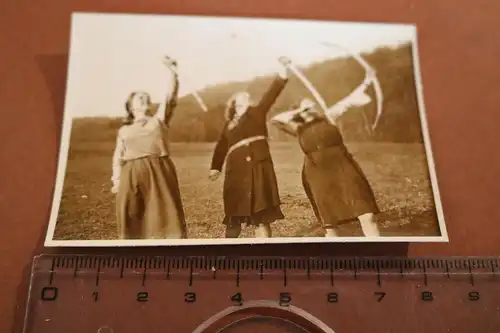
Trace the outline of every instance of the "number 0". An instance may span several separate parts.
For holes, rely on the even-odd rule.
[[[58,288],[51,286],[47,287],[44,287],[41,292],[41,300],[44,301],[54,301],[57,299],[58,295]]]

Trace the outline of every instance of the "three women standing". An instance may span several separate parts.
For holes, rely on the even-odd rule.
[[[144,92],[131,92],[125,106],[127,116],[126,123],[119,129],[113,160],[113,193],[116,193],[116,212],[120,239],[158,239],[187,238],[186,224],[176,169],[170,158],[167,137],[169,123],[176,105],[179,85],[176,62],[165,56],[164,63],[170,71],[172,89],[165,102],[165,106],[159,109],[155,115],[151,115],[152,104],[150,95]],[[268,141],[267,114],[287,84],[290,60],[282,56],[279,60],[281,66],[278,74],[259,102],[255,103],[248,92],[237,92],[228,100],[225,114],[226,122],[213,153],[209,178],[216,181],[225,163],[225,174],[223,190],[225,238],[239,238],[243,224],[255,226],[255,237],[272,237],[271,223],[284,218],[281,205],[276,175]],[[359,220],[365,236],[379,236],[379,229],[373,218],[379,210],[369,183],[361,169],[346,148],[341,134],[335,123],[336,117],[349,106],[349,97],[324,112],[318,111],[310,100],[304,99],[299,109],[281,114],[273,118],[273,123],[283,130],[297,136],[301,148],[305,156],[302,173],[302,183],[317,219],[321,222],[327,237],[337,236],[336,228],[341,224]],[[370,75],[364,83],[354,94],[362,92],[370,81]]]
[[[116,213],[118,225],[119,239],[165,239],[186,238],[186,225],[176,169],[169,155],[168,138],[168,126],[176,106],[179,84],[176,62],[166,56],[163,60],[165,65],[170,71],[171,90],[166,98],[164,107],[159,107],[155,115],[151,115],[153,105],[149,93],[135,91],[130,94],[125,104],[127,116],[125,123],[119,130],[113,160],[112,192],[117,194],[116,199]]]
[[[226,118],[226,123],[214,150],[209,178],[213,180],[218,178],[225,162],[225,175],[223,189],[223,197],[225,217],[223,222],[226,226],[225,238],[236,238],[241,234],[242,224],[256,226],[255,236],[265,238],[272,237],[271,222],[285,218],[280,208],[281,204],[276,176],[268,142],[267,115],[273,105],[288,81],[287,65],[289,60],[283,57],[279,59],[281,65],[279,73],[259,102],[255,103],[248,92],[237,92],[227,101]]]

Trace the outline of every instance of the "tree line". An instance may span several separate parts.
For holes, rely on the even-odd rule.
[[[373,133],[366,128],[374,122],[377,110],[376,95],[372,86],[367,90],[373,102],[365,106],[353,109],[343,115],[339,120],[339,125],[346,141],[423,142],[415,79],[414,64],[411,44],[405,44],[396,48],[382,47],[361,56],[376,70],[383,94],[383,113],[377,128]],[[256,100],[265,92],[274,76],[261,76],[247,82],[233,82],[211,86],[198,92],[209,109],[205,114],[191,95],[185,96],[179,99],[177,108],[171,122],[169,137],[171,142],[212,142],[217,140],[225,121],[224,116],[225,102],[235,91],[248,90]],[[346,56],[312,64],[301,70],[316,88],[329,106],[347,95],[364,80],[364,68],[352,57]],[[89,133],[100,133],[106,137],[113,136],[121,124],[121,119],[105,118],[80,118],[73,121],[73,136],[81,136],[77,132],[88,137]],[[298,105],[302,98],[307,97],[314,99],[297,77],[293,76],[270,111],[269,117]],[[269,125],[269,134],[271,139],[277,141],[294,140],[290,136]]]

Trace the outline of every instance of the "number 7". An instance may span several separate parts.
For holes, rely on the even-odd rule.
[[[385,297],[386,293],[384,292],[374,292],[374,295],[377,296],[377,302],[381,302],[384,297]]]

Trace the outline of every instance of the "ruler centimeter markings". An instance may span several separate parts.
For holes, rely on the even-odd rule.
[[[103,265],[108,268],[121,268],[144,269],[148,270],[169,267],[180,269],[209,269],[217,266],[219,270],[233,270],[240,265],[242,269],[254,269],[257,265],[260,269],[260,274],[265,276],[264,270],[288,269],[295,271],[304,270],[306,275],[311,274],[313,270],[323,270],[327,267],[334,271],[351,271],[356,278],[361,274],[379,274],[380,270],[387,271],[399,269],[401,274],[415,274],[415,269],[421,269],[424,276],[428,269],[434,270],[431,274],[443,274],[435,270],[443,270],[450,277],[450,269],[464,270],[464,273],[456,272],[452,274],[471,274],[474,269],[490,269],[490,273],[495,273],[499,263],[495,260],[483,261],[466,259],[458,261],[450,261],[433,259],[429,261],[401,259],[397,261],[393,259],[385,261],[379,259],[375,260],[365,259],[345,261],[341,259],[333,259],[326,261],[319,259],[306,259],[299,263],[290,262],[285,259],[276,260],[264,259],[256,259],[258,264],[239,261],[237,258],[224,258],[212,261],[208,259],[185,259],[181,258],[163,259],[152,258],[148,259],[129,259],[108,257],[91,259],[85,258],[57,258],[50,260],[51,264],[50,269],[42,268],[52,276],[60,269],[72,268],[76,272],[96,269]],[[232,264],[227,264],[228,260]]]
[[[379,284],[381,275],[395,275],[397,269],[401,277],[408,275],[420,275],[424,280],[431,275],[445,275],[450,278],[454,275],[468,275],[472,285],[474,275],[485,274],[496,275],[496,270],[500,265],[498,260],[491,259],[487,260],[470,259],[440,260],[435,259],[427,260],[410,260],[406,259],[396,260],[366,259],[352,260],[332,259],[328,261],[312,258],[314,259],[304,259],[300,262],[290,262],[285,259],[276,260],[270,259],[257,259],[259,270],[260,279],[270,275],[276,275],[276,270],[281,270],[283,279],[291,274],[298,275],[303,275],[310,279],[312,275],[317,274],[324,275],[324,271],[328,268],[332,276],[339,275],[353,274],[354,279],[358,279],[362,275],[370,275],[377,276]],[[132,259],[107,257],[90,259],[85,257],[63,258],[50,259],[51,266],[48,270],[46,267],[38,268],[39,272],[49,273],[48,283],[52,284],[55,275],[70,267],[74,271],[73,276],[77,277],[80,272],[93,273],[99,275],[105,272],[100,271],[104,267],[111,269],[120,268],[120,278],[124,278],[124,269],[140,270],[145,277],[149,271],[155,271],[159,269],[165,269],[167,280],[171,273],[171,267],[180,270],[189,269],[188,278],[192,281],[199,274],[193,270],[229,271],[224,277],[232,276],[236,278],[241,275],[250,275],[240,271],[240,267],[246,271],[254,269],[257,264],[240,261],[236,258],[221,258],[214,260],[199,258],[192,259],[178,258],[167,259],[151,258]],[[227,264],[228,260],[232,264]],[[451,269],[456,271],[451,273]]]
[[[276,277],[279,269],[282,273],[283,285],[286,286],[290,274],[297,276],[305,275],[309,281],[312,275],[324,275],[325,267],[329,268],[330,284],[334,285],[335,276],[344,276],[351,273],[356,281],[360,276],[375,276],[377,285],[381,286],[383,275],[396,275],[395,270],[399,269],[400,278],[411,275],[422,277],[423,283],[427,286],[429,276],[445,274],[448,279],[458,275],[468,275],[470,285],[474,285],[474,276],[480,274],[488,274],[495,277],[499,262],[495,260],[481,261],[477,260],[460,260],[450,261],[428,260],[409,261],[405,259],[399,261],[393,260],[353,260],[331,259],[335,262],[327,262],[310,259],[300,263],[294,262],[290,263],[285,258],[279,261],[266,259],[258,259],[259,277],[262,280],[271,276]],[[74,277],[78,277],[79,273],[95,273],[95,282],[98,286],[100,276],[105,273],[102,268],[114,269],[118,268],[120,272],[119,278],[125,278],[124,269],[132,269],[134,275],[141,271],[142,283],[144,284],[149,272],[156,272],[160,269],[164,269],[163,273],[167,281],[171,276],[171,266],[180,271],[188,269],[187,279],[189,285],[193,285],[194,279],[201,274],[195,270],[205,269],[212,271],[212,279],[217,279],[217,271],[225,271],[224,278],[235,278],[237,286],[242,277],[254,274],[246,272],[256,266],[232,258],[222,259],[211,261],[198,258],[192,259],[173,258],[172,260],[153,258],[128,259],[124,258],[102,258],[96,257],[92,260],[84,257],[68,258],[61,258],[57,257],[51,260],[51,268],[44,271],[48,274],[48,284],[52,286],[55,275],[68,268],[72,268]],[[228,259],[232,264],[225,265]],[[480,268],[481,272],[472,272]],[[195,260],[202,260],[202,264]],[[456,271],[451,273],[451,269]]]
[[[253,316],[281,318],[309,327],[309,332],[323,332],[318,327],[325,324],[336,332],[405,330],[413,332],[498,332],[500,328],[500,280],[497,276],[500,258],[357,258],[199,257],[134,257],[56,255],[36,257],[34,262],[24,333],[53,332],[98,332],[103,326],[114,332],[155,332],[167,323],[172,329],[165,332],[194,332],[217,313],[232,311],[226,319],[218,318],[205,332],[219,332],[222,326]],[[355,311],[357,320],[348,320]],[[263,327],[262,321],[253,328]],[[379,323],[373,328],[373,320]]]

